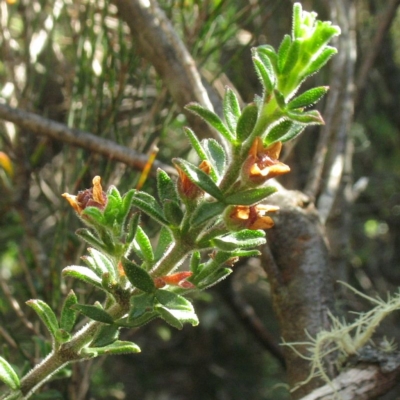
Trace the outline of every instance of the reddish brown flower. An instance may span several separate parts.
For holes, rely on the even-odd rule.
[[[87,207],[96,207],[101,210],[105,208],[107,201],[106,193],[102,189],[100,176],[95,176],[92,182],[94,187],[81,191],[79,191],[77,195],[71,195],[67,193],[61,194],[69,203],[80,216],[81,212]]]
[[[263,214],[270,212],[274,212],[280,209],[279,207],[270,205],[263,205],[259,205],[251,206],[244,206],[240,205],[236,206],[232,206],[228,208],[225,214],[225,220],[227,227],[233,230],[248,229],[254,230],[261,229],[270,229],[274,224],[274,223],[271,217]]]
[[[184,288],[190,289],[195,287],[192,283],[187,281],[187,277],[188,279],[192,274],[192,272],[188,271],[181,271],[183,272],[178,272],[170,275],[159,277],[154,279],[155,286],[158,288],[161,288],[167,285],[178,286]]]
[[[282,142],[277,142],[268,147],[264,147],[261,137],[257,137],[250,148],[249,154],[243,166],[242,173],[242,179],[246,182],[251,182],[257,184],[261,184],[269,179],[290,172],[290,167],[278,160],[282,146]]]

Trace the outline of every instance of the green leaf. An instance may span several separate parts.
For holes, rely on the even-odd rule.
[[[313,110],[306,112],[289,111],[288,110],[287,115],[290,119],[296,123],[299,123],[309,125],[316,124],[320,125],[325,123],[319,111],[315,110]]]
[[[256,124],[258,117],[258,108],[255,103],[251,103],[244,108],[242,114],[239,119],[237,126],[237,136],[239,143],[243,143],[251,134]]]
[[[128,320],[127,316],[115,322],[118,326],[130,328],[139,327],[144,325],[156,318],[159,317],[159,313],[157,311],[153,311],[151,312],[147,312],[140,316],[132,320]]]
[[[165,217],[169,222],[172,226],[178,227],[180,224],[183,218],[183,212],[180,206],[177,202],[169,200],[164,200],[163,205],[163,210]],[[164,225],[163,228],[165,228]]]
[[[132,214],[132,216],[130,218],[127,229],[127,234],[126,239],[127,243],[131,243],[133,241],[137,231],[140,221],[140,213],[139,212]]]
[[[20,381],[18,376],[14,369],[12,367],[4,358],[0,356],[0,380],[4,382],[10,389],[15,390],[19,389],[20,385]]]
[[[123,195],[121,205],[119,212],[118,219],[118,221],[121,225],[125,223],[125,221],[128,216],[132,205],[132,201],[136,191],[135,189],[132,189]]]
[[[224,117],[227,125],[231,133],[234,134],[236,131],[236,127],[238,119],[241,113],[239,102],[237,97],[234,91],[228,87],[225,88],[225,93],[223,101],[223,107]]]
[[[173,244],[174,240],[173,236],[171,232],[168,228],[164,227],[162,227],[160,232],[159,235],[157,246],[154,253],[154,260],[157,261],[161,259],[166,253],[170,246]]]
[[[105,224],[105,221],[103,213],[97,207],[89,206],[84,209],[81,214],[81,217],[83,221],[88,222],[97,226],[99,225],[102,226]]]
[[[127,277],[133,286],[147,293],[151,293],[155,291],[155,286],[152,277],[143,269],[124,257],[122,257],[121,261],[125,272]]]
[[[273,69],[274,75],[276,75],[278,71],[277,62],[278,64],[278,56],[274,48],[270,45],[262,45],[257,47],[257,53],[263,61],[264,57],[268,57],[270,63]],[[290,36],[289,39],[290,41]]]
[[[201,255],[199,251],[195,251],[192,255],[190,261],[190,271],[194,273],[192,274],[196,274],[199,272],[199,268],[201,257]]]
[[[201,160],[210,162],[211,166],[212,166],[211,170],[210,175],[215,182],[219,179],[214,168],[212,161],[209,157],[209,156],[203,148],[202,144],[200,142],[197,137],[191,129],[187,127],[184,127],[184,130],[188,137],[192,146]]]
[[[103,212],[104,219],[106,223],[109,227],[112,227],[120,212],[122,201],[121,197],[119,193],[116,189],[115,186],[110,192],[108,191],[107,199],[107,203],[105,208]],[[116,190],[117,194],[116,196],[115,192]]]
[[[155,309],[159,312],[161,317],[172,326],[178,329],[182,329],[184,323],[189,323],[193,326],[197,326],[199,322],[194,310],[193,306],[188,300],[181,296],[172,292],[161,289],[158,289],[155,294],[159,303],[155,305]]]
[[[63,269],[62,273],[64,277],[72,277],[83,281],[101,289],[104,290],[101,279],[95,272],[90,269],[86,267],[80,266],[69,266]]]
[[[286,108],[286,103],[284,95],[278,90],[274,90],[274,93],[276,101],[278,105],[281,110],[285,110]]]
[[[168,225],[168,221],[166,221],[161,208],[154,197],[144,192],[136,192],[132,200],[132,204],[161,224],[164,225]]]
[[[154,255],[151,243],[149,238],[142,228],[138,225],[135,240],[135,241],[139,247],[144,261],[151,263],[154,261]]]
[[[308,107],[316,103],[326,94],[329,89],[329,86],[322,86],[320,87],[316,87],[309,90],[300,95],[292,100],[288,103],[287,108],[291,110],[299,108]]]
[[[293,7],[292,20],[292,35],[295,39],[303,37],[302,36],[302,5],[299,3],[294,3]]]
[[[118,339],[120,326],[114,325],[106,324],[108,325],[103,325],[97,332],[94,337],[90,345],[92,347],[102,347],[110,344],[114,342]]]
[[[154,300],[155,298],[154,293],[143,293],[143,294],[131,297],[130,302],[130,309],[128,317],[128,321],[132,321],[140,317],[146,313],[153,312],[154,306]]]
[[[106,256],[99,251],[95,249],[92,248],[88,248],[88,251],[92,258],[94,263],[95,269],[95,271],[98,275],[100,277],[105,273],[109,273],[111,277],[115,278],[116,276],[115,269],[111,260]]]
[[[227,235],[221,237],[217,237],[212,240],[212,243],[217,247],[222,250],[227,251],[246,248],[252,247],[256,247],[262,245],[266,243],[265,234],[262,230],[249,230],[245,229],[237,232],[233,232]]]
[[[230,195],[226,196],[225,200],[226,204],[251,206],[263,200],[267,197],[276,192],[277,190],[276,188],[271,186],[272,187],[265,187],[250,189],[240,192],[234,193]]]
[[[312,75],[318,71],[329,61],[331,57],[337,53],[337,49],[333,47],[329,46],[327,46],[312,62],[306,69],[303,73],[304,77],[306,77]]]
[[[285,142],[293,139],[301,133],[305,129],[306,125],[297,123],[293,123],[292,121],[288,120],[283,120],[273,127],[268,133],[264,141],[264,146],[268,146],[278,141]]]
[[[71,305],[72,306],[78,303],[78,299],[73,290],[70,291],[65,299],[61,312],[60,323],[60,328],[70,333],[76,321],[77,315],[75,311],[71,309]]]
[[[221,215],[226,206],[225,204],[218,202],[202,202],[195,210],[191,219],[191,224],[193,228],[195,228],[212,219],[217,216]]]
[[[271,93],[275,86],[275,75],[273,67],[271,62],[268,56],[266,56],[263,52],[259,52],[256,47],[253,51],[253,57],[252,57],[256,72],[261,82],[267,93]]]
[[[214,177],[211,173],[210,175],[216,183],[217,179],[222,176],[224,172],[226,164],[226,155],[225,151],[221,145],[214,139],[205,139],[202,141],[202,145],[210,163],[217,173]]]
[[[285,63],[282,69],[281,74],[282,76],[289,75],[296,65],[299,59],[300,52],[301,48],[301,43],[302,43],[301,39],[296,39],[292,41],[292,42],[286,57]]]
[[[278,71],[281,72],[285,64],[287,57],[291,44],[292,41],[290,35],[285,35],[278,50],[278,61],[277,63],[278,67]]]
[[[161,204],[166,200],[171,201],[179,202],[179,198],[177,193],[175,184],[167,173],[161,169],[157,169],[157,187],[159,199]]]
[[[171,161],[177,166],[182,170],[183,170],[190,180],[203,190],[208,193],[212,196],[219,200],[222,200],[223,195],[219,188],[214,182],[210,176],[194,165],[190,163],[185,160],[179,158],[175,158]]]
[[[80,228],[75,232],[78,236],[89,244],[97,249],[102,250],[107,250],[107,248],[101,240],[96,236],[90,230],[86,228]]]
[[[196,285],[199,290],[203,290],[208,288],[218,283],[224,279],[233,272],[231,268],[220,268],[214,271],[204,279]]]
[[[233,143],[234,141],[234,137],[229,130],[224,124],[217,114],[205,108],[197,103],[189,103],[185,108],[191,111],[199,116],[205,120],[208,124],[219,132],[228,142]]]
[[[81,313],[87,317],[93,320],[107,324],[113,324],[114,321],[111,315],[107,313],[104,309],[99,307],[99,306],[94,305],[90,305],[76,304],[72,306],[72,309],[77,311]]]
[[[138,353],[141,351],[139,346],[132,342],[116,340],[112,343],[108,345],[101,347],[84,347],[80,352],[81,355],[88,358],[92,358],[97,357],[103,355],[114,355],[127,354]]]
[[[59,325],[55,314],[48,304],[41,300],[35,299],[27,300],[26,304],[34,310],[45,325],[48,330],[53,338],[56,339],[56,335],[58,328],[59,330]]]

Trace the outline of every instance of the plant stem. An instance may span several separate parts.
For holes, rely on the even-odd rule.
[[[91,341],[96,333],[105,325],[102,323],[93,321],[90,322],[74,335],[71,340],[64,344],[58,349],[54,350],[40,363],[21,379],[21,391],[24,396],[24,399],[28,399],[35,391],[47,381],[57,372],[62,368],[72,362],[81,361],[87,359],[79,355],[81,349]],[[123,307],[119,304],[115,304],[106,311],[115,319],[119,319],[128,312],[128,307]]]

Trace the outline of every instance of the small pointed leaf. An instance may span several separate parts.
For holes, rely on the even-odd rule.
[[[218,202],[202,202],[197,208],[194,212],[191,219],[191,223],[194,228],[201,225],[206,222],[214,218],[219,215],[221,215],[226,206],[225,204]]]
[[[119,326],[112,324],[106,324],[108,325],[104,325],[99,329],[91,343],[91,347],[102,347],[110,344],[114,342],[118,339],[119,333]]]
[[[10,364],[2,357],[0,355],[0,380],[4,382],[10,389],[15,390],[19,389],[20,385],[20,380],[17,374]]]
[[[337,49],[333,47],[329,46],[327,46],[318,56],[307,68],[304,73],[305,78],[306,77],[312,75],[318,71],[328,62],[331,57],[337,53]]]
[[[281,72],[285,64],[286,60],[291,44],[292,41],[290,35],[285,35],[278,50],[278,61],[277,63],[279,72]]]
[[[193,326],[197,326],[199,322],[194,310],[193,306],[188,300],[183,297],[172,292],[161,289],[156,291],[156,298],[160,304],[156,304],[155,309],[159,312],[161,317],[168,323],[174,327],[178,329],[182,329],[184,323],[189,323]]]
[[[161,259],[166,253],[171,245],[173,244],[174,240],[173,236],[171,232],[168,228],[164,227],[162,227],[159,236],[157,246],[154,253],[154,260],[157,261]]]
[[[59,328],[59,325],[55,314],[48,304],[41,300],[37,299],[27,300],[26,304],[34,310],[45,325],[48,330],[54,339],[56,338],[56,333]]]
[[[232,134],[236,131],[236,127],[238,119],[241,113],[238,99],[234,91],[228,87],[226,87],[224,96],[223,105],[224,116],[226,123]]]
[[[103,355],[114,355],[125,354],[138,353],[141,351],[139,346],[132,342],[116,340],[112,343],[108,345],[101,347],[84,347],[80,352],[81,355],[88,358],[92,358],[97,357]]]
[[[316,124],[320,125],[325,123],[319,111],[315,110],[313,110],[306,112],[288,111],[287,114],[290,119],[296,123],[299,123],[309,125]]]
[[[179,198],[177,193],[175,184],[167,173],[161,169],[157,169],[157,186],[159,199],[161,204],[166,200],[171,201],[179,202]]]
[[[234,193],[230,195],[226,196],[225,200],[226,204],[251,206],[263,200],[267,197],[276,192],[278,190],[274,187],[270,186],[271,187],[264,187],[246,190],[241,192]]]
[[[125,272],[127,277],[133,286],[147,293],[151,293],[155,291],[155,286],[153,280],[149,274],[143,269],[124,257],[121,260]]]
[[[214,168],[218,175],[215,175],[216,179],[210,173],[210,175],[216,183],[217,179],[222,176],[224,172],[226,164],[226,155],[225,151],[221,145],[214,139],[206,139],[202,141],[202,145],[206,154],[207,154],[208,159]]]
[[[122,200],[120,209],[118,217],[118,222],[123,225],[128,215],[132,205],[132,201],[136,191],[135,189],[130,189],[122,198]]]
[[[154,261],[154,256],[152,246],[149,238],[142,228],[138,226],[135,238],[135,240],[140,248],[141,254],[144,260],[150,263]]]
[[[83,281],[99,288],[103,290],[101,278],[92,270],[86,267],[80,266],[69,266],[63,269],[62,273],[64,277],[72,277]]]
[[[201,290],[206,289],[218,283],[224,279],[233,272],[231,268],[219,268],[206,277],[206,278],[197,284],[198,289]]]
[[[114,321],[111,315],[109,314],[103,309],[95,305],[90,305],[76,304],[72,306],[73,309],[81,313],[87,317],[93,320],[107,324],[113,324]]]
[[[211,177],[204,172],[199,168],[183,159],[173,158],[173,163],[183,170],[190,180],[203,190],[208,193],[212,196],[219,200],[223,199],[223,195],[218,186],[214,182]]]
[[[146,313],[153,312],[154,306],[154,293],[144,293],[139,295],[131,297],[130,302],[130,309],[128,319],[128,321],[132,321],[140,317]]]
[[[258,109],[257,104],[251,103],[244,108],[242,114],[239,119],[237,126],[237,133],[238,143],[242,143],[249,137],[253,130],[256,124],[258,117]]]
[[[95,271],[100,277],[105,273],[109,273],[111,277],[115,278],[115,269],[111,260],[106,256],[99,251],[95,249],[91,248],[88,248],[88,251],[92,258],[94,262],[95,266]]]
[[[180,224],[183,218],[183,212],[178,202],[173,201],[169,200],[164,200],[163,205],[163,210],[165,217],[169,222],[172,226],[178,227]],[[162,227],[165,228],[165,226]]]
[[[144,192],[136,192],[132,200],[132,204],[161,224],[164,225],[169,225],[165,218],[162,210],[160,206],[154,197]]]
[[[95,248],[101,250],[106,250],[107,248],[101,240],[87,228],[79,228],[75,233],[82,239]]]
[[[73,290],[70,290],[65,300],[61,311],[60,324],[60,328],[70,333],[76,321],[77,315],[76,311],[71,309],[72,306],[78,303],[78,299]]]
[[[316,87],[306,91],[288,103],[287,108],[291,110],[299,108],[308,107],[316,103],[326,94],[329,89],[329,86],[322,86],[320,87]]]
[[[233,250],[259,246],[266,243],[265,234],[262,230],[245,230],[247,229],[236,232],[233,232],[227,235],[221,237],[217,237],[212,240],[213,244],[220,249],[226,251],[231,251]]]
[[[231,143],[234,141],[234,137],[219,117],[219,116],[197,103],[189,103],[185,108],[191,111],[199,116],[205,120],[209,125],[215,129],[226,139]]]
[[[266,147],[274,143],[279,141],[284,142],[289,141],[293,139],[297,136],[305,129],[306,125],[293,122],[289,120],[283,120],[272,128],[268,133],[266,137],[263,142]]]

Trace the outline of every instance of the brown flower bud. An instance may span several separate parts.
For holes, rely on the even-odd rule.
[[[103,210],[107,203],[107,198],[106,194],[102,189],[100,176],[95,176],[92,182],[94,187],[78,192],[77,196],[66,193],[62,195],[69,203],[80,216],[83,210],[87,207],[96,207],[101,210]]]

